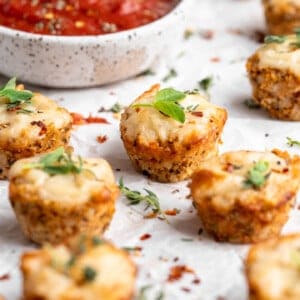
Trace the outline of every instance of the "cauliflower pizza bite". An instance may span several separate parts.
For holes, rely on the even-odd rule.
[[[42,249],[30,252],[24,254],[21,260],[21,270],[23,274],[24,300],[34,300],[38,299],[45,300],[128,300],[133,298],[136,273],[136,268],[129,256],[128,253],[115,247],[111,244],[96,237],[89,238],[82,236],[73,240],[66,245],[52,246],[44,246]]]
[[[115,201],[119,194],[110,165],[104,159],[82,159],[65,153],[64,148],[58,148],[57,150],[45,155],[19,160],[12,167],[9,174],[9,198],[18,220],[25,235],[33,241],[40,244],[46,242],[56,244],[64,241],[68,238],[82,234],[102,234],[109,224],[115,211]]]
[[[121,135],[124,145],[131,160],[136,169],[149,176],[153,179],[162,182],[175,182],[188,179],[198,166],[204,161],[217,154],[222,131],[227,118],[227,113],[225,109],[216,106],[208,102],[204,96],[197,93],[183,93],[170,88],[160,90],[160,85],[154,85],[151,89],[147,91],[135,100],[132,105],[128,107],[122,115],[120,125]]]
[[[23,158],[32,156],[36,154],[53,150],[61,146],[67,146],[70,138],[72,123],[71,115],[65,109],[60,107],[52,100],[40,94],[24,90],[23,85],[16,86],[15,79],[11,79],[0,91],[0,179],[6,179],[10,166],[17,160]]]
[[[225,153],[204,163],[198,171],[193,175],[190,187],[193,200],[204,227],[208,233],[213,235],[217,241],[228,241],[234,243],[248,243],[261,241],[278,235],[288,218],[289,212],[294,202],[299,185],[300,167],[300,160],[299,156],[291,158],[286,152],[275,150],[271,152],[261,152],[241,151]]]
[[[249,284],[250,300],[300,300],[300,234],[290,234],[276,239],[272,239],[262,243],[252,246],[246,260],[246,272]]]
[[[300,56],[300,35],[290,35],[288,36],[268,36],[265,40],[265,44],[256,51],[256,53],[249,58],[247,64],[248,75],[252,85],[254,102],[256,102],[268,111],[270,115],[278,119],[300,121]]]
[[[281,35],[293,33],[296,28],[300,27],[300,0],[263,0],[264,10],[265,8],[265,15],[269,34]]]

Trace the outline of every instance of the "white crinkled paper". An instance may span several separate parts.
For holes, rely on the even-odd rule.
[[[107,118],[110,124],[96,124],[81,126],[73,132],[72,143],[77,153],[84,156],[103,157],[109,161],[114,169],[122,169],[115,172],[117,180],[122,176],[126,185],[135,189],[149,188],[158,195],[163,209],[180,209],[180,214],[174,217],[168,216],[170,224],[157,219],[144,219],[144,206],[128,207],[126,199],[120,198],[117,205],[117,210],[110,227],[104,236],[118,245],[130,247],[139,246],[143,248],[140,256],[134,257],[139,269],[137,285],[137,292],[142,286],[150,285],[147,294],[147,299],[154,300],[159,292],[164,291],[165,299],[176,300],[188,299],[195,300],[214,300],[218,299],[247,300],[247,288],[243,270],[243,259],[249,247],[217,243],[204,233],[197,235],[201,224],[192,206],[191,201],[185,198],[189,193],[186,182],[175,184],[162,184],[153,182],[134,171],[123,148],[119,135],[118,120],[113,118],[111,113],[96,113],[101,106],[109,108],[116,102],[127,105],[138,95],[154,83],[161,81],[170,68],[174,68],[179,75],[163,85],[183,90],[196,88],[198,80],[211,75],[215,78],[210,93],[212,102],[228,108],[229,118],[224,133],[221,151],[240,149],[251,149],[260,150],[276,148],[287,149],[286,140],[287,135],[300,140],[299,122],[281,122],[270,119],[266,113],[261,110],[252,110],[243,104],[244,100],[251,97],[251,91],[244,67],[246,59],[259,45],[251,38],[257,30],[265,30],[260,0],[185,0],[190,2],[187,14],[186,26],[196,30],[214,30],[214,38],[210,40],[203,39],[198,33],[186,40],[183,39],[170,56],[153,67],[156,75],[140,77],[105,87],[77,90],[61,90],[34,88],[57,100],[60,104],[75,112],[97,115]],[[8,300],[20,299],[21,291],[21,277],[18,266],[21,253],[35,247],[23,237],[7,198],[7,182],[0,182],[0,276],[9,273],[9,280],[0,280],[0,293]],[[184,275],[182,279],[173,283],[167,283],[170,267],[176,265],[185,265],[193,269],[202,282],[198,285],[192,283],[195,277],[192,273]],[[287,224],[284,228],[284,232],[300,231],[300,212],[294,209]],[[96,139],[98,135],[108,135],[108,141],[100,145]],[[149,233],[153,236],[144,242],[139,239],[144,233]],[[220,62],[211,62],[214,57],[220,58]],[[297,148],[289,150],[295,153],[300,152]],[[243,33],[236,34],[237,29]],[[190,292],[183,291],[190,288]]]

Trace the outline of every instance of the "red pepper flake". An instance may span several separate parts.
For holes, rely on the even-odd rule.
[[[143,241],[151,238],[152,236],[153,235],[147,233],[143,235],[140,237],[140,240]]]
[[[108,137],[105,135],[101,136],[101,135],[97,137],[97,142],[101,144],[105,143],[107,141]]]
[[[190,293],[191,291],[191,289],[187,287],[182,287],[181,290],[187,293]]]
[[[200,32],[200,34],[203,39],[210,40],[214,38],[214,34],[215,34],[213,30],[204,30]]]
[[[73,125],[78,125],[95,124],[109,124],[109,122],[104,118],[100,117],[96,117],[89,115],[88,117],[84,117],[84,116],[78,113],[71,113],[71,115],[73,119]]]
[[[184,273],[189,273],[194,274],[194,270],[184,265],[179,265],[171,267],[169,275],[167,281],[169,282],[173,282],[178,280],[181,279]]]
[[[166,210],[164,213],[169,216],[175,216],[179,214],[180,212],[180,210],[176,208],[175,208],[171,210]]]
[[[198,285],[202,282],[201,281],[199,278],[195,278],[192,282],[193,284]]]
[[[226,172],[231,173],[234,171],[234,167],[231,163],[227,163],[225,169]]]
[[[289,169],[288,168],[284,168],[283,171],[283,173],[288,173],[289,171]]]
[[[199,111],[194,111],[196,112],[191,112],[192,115],[198,117],[203,117],[203,112]]]
[[[8,279],[10,279],[10,275],[7,273],[1,276],[0,277],[0,281],[10,280]]]
[[[218,57],[213,57],[209,60],[212,62],[216,63],[220,62],[221,59]]]
[[[43,135],[47,132],[47,128],[44,122],[43,122],[39,120],[40,121],[32,121],[30,124],[34,126],[36,125],[36,126],[40,127],[40,129],[39,136]]]

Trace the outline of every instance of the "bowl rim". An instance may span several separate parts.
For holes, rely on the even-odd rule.
[[[5,26],[0,25],[0,35],[5,35],[14,38],[19,38],[25,40],[36,41],[36,40],[50,43],[63,42],[67,44],[74,44],[97,43],[101,42],[117,40],[124,37],[129,38],[129,37],[133,38],[134,37],[152,30],[155,26],[159,27],[159,25],[165,22],[171,22],[171,20],[179,14],[182,10],[184,3],[188,0],[179,0],[178,4],[169,12],[167,14],[156,20],[147,24],[131,29],[126,30],[114,33],[97,35],[68,36],[52,35],[37,34],[10,28]]]

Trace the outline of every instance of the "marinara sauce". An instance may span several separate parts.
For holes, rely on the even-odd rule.
[[[177,5],[178,0],[47,0],[0,0],[0,24],[7,27],[33,33],[52,35],[80,36],[83,35],[96,35],[116,32],[141,26],[154,21],[165,15]]]

